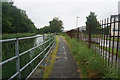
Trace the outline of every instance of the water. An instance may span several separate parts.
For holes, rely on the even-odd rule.
[[[42,37],[38,37],[38,38],[29,39],[23,40],[19,40],[19,50],[20,54],[25,51],[42,43],[43,42],[43,38]],[[12,42],[8,42],[2,43],[2,61],[4,61],[14,56],[15,56],[15,43],[13,40]],[[36,56],[42,51],[42,46],[39,47],[27,53],[26,54],[21,56],[20,59],[20,68],[22,68],[24,66],[31,60]],[[9,77],[16,73],[16,60],[14,60],[2,66],[2,75],[3,73],[2,77],[5,78],[11,78]],[[38,57],[39,58],[35,60],[37,61],[33,61],[33,63],[26,68],[26,69],[21,72],[21,77],[24,78],[30,73],[35,66],[39,63],[40,59],[42,59],[43,56],[41,55],[42,56]],[[35,36],[39,36],[41,35],[37,35]]]

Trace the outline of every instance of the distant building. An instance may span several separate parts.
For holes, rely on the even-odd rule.
[[[80,33],[81,32],[86,30],[86,26],[82,26],[80,27],[79,28]]]
[[[118,15],[111,15],[111,23],[112,21],[111,26],[111,36],[113,36],[114,35],[114,31],[115,32],[115,36],[118,36],[118,30],[119,32],[119,37],[120,35],[120,29],[118,29],[118,26],[120,26],[118,22],[116,21],[119,21],[120,8],[120,0],[118,3]],[[115,22],[115,26],[114,23],[113,22]],[[114,29],[114,27],[115,27],[115,28]]]
[[[118,19],[118,15],[111,15],[111,36],[114,36],[114,32],[115,32],[115,36],[118,36],[118,29],[119,31],[119,32],[120,33],[120,29],[119,30],[118,28],[118,22],[117,22],[119,18]],[[113,22],[115,22],[115,26],[114,23]],[[120,35],[120,34],[119,34],[119,37]],[[114,29],[114,27],[115,27],[115,28]]]

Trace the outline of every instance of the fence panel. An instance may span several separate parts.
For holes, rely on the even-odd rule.
[[[3,48],[2,46],[3,52],[3,56],[2,54],[3,60],[0,64],[0,67],[1,65],[3,69],[2,73],[3,77],[2,76],[3,80],[5,78],[13,79],[14,78],[29,78],[36,69],[42,62],[43,64],[43,62],[45,58],[48,54],[53,45],[54,41],[54,34],[46,36],[42,35],[44,36],[39,35],[30,37],[18,38],[4,40],[0,40],[1,43],[3,43]],[[41,37],[41,41],[40,39]],[[42,47],[43,45],[43,49]],[[52,37],[49,37],[50,36]]]
[[[100,20],[100,21],[95,24],[97,24],[96,29],[93,30],[91,25],[94,25],[92,24],[87,24],[86,29],[85,31],[82,27],[80,27],[76,29],[71,30],[65,33],[67,33],[71,38],[75,37],[74,38],[78,39],[78,38],[85,42],[88,46],[90,49],[90,47],[94,48],[95,52],[100,54],[102,56],[106,66],[117,67],[118,67],[118,64],[120,64],[120,39],[119,41],[120,35],[120,14],[118,15],[113,15],[109,18],[102,20]]]

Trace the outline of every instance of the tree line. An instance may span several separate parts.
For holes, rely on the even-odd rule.
[[[58,20],[60,19],[58,17],[54,17],[52,21],[49,21],[49,26],[46,26],[42,28],[38,29],[38,33],[49,33],[62,32],[63,30],[64,29],[62,20]]]
[[[3,2],[2,5],[2,33],[24,33],[29,32],[27,33],[32,33],[36,32],[37,29],[34,24],[28,17],[26,13],[26,11],[19,9],[15,6],[14,7],[13,3],[9,2]]]
[[[11,2],[3,2],[2,5],[2,31],[3,35],[5,33],[49,33],[47,32],[52,33],[57,32],[61,32],[63,28],[63,22],[57,18],[58,17],[53,18],[53,20],[49,22],[51,24],[48,26],[46,26],[42,28],[38,29],[36,28],[34,24],[31,20],[32,19],[29,19],[27,15],[25,10],[19,9],[15,6],[13,4],[15,3]]]

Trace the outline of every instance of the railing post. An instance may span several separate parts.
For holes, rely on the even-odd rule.
[[[16,69],[18,73],[19,73],[17,78],[20,79],[21,78],[20,73],[20,64],[19,51],[19,43],[18,38],[16,38],[15,45],[15,52],[17,57],[16,62]]]
[[[49,42],[48,40],[49,44],[50,44],[50,43],[52,40],[52,38]],[[49,34],[49,35],[49,40],[51,37],[50,38],[51,34]]]
[[[52,41],[54,41],[53,43],[55,43],[55,37],[57,35],[54,34],[52,35],[53,39]]]
[[[43,43],[45,42],[45,35],[43,33]],[[43,49],[44,51],[45,47],[45,44],[43,44]],[[43,58],[45,55],[45,50],[43,53]],[[43,63],[43,66],[45,66],[45,60]]]
[[[77,39],[79,42],[79,28],[77,28]]]
[[[89,24],[88,28],[89,26],[89,41],[88,46],[90,49],[91,45],[91,24]]]

